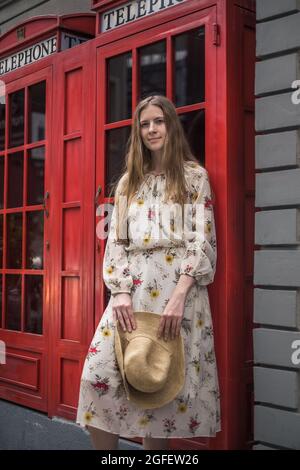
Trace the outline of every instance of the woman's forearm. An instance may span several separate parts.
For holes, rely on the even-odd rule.
[[[187,295],[190,289],[194,284],[196,282],[194,277],[188,275],[182,274],[181,274],[179,278],[179,280],[174,291],[174,295],[181,297],[186,298]]]

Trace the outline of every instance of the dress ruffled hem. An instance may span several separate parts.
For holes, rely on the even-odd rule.
[[[174,434],[167,436],[165,434],[161,435],[153,435],[152,433],[148,432],[143,433],[139,433],[139,435],[130,433],[124,433],[121,431],[118,433],[112,430],[102,427],[96,426],[96,423],[84,423],[79,420],[76,420],[76,424],[80,425],[80,427],[86,430],[88,425],[89,425],[102,431],[112,434],[117,435],[121,438],[126,438],[130,439],[137,438],[144,438],[149,437],[159,439],[191,439],[203,437],[210,438],[216,437],[216,433],[221,432],[221,426],[218,426],[214,432],[208,433],[204,433],[203,431],[199,433],[195,432],[193,435],[189,433],[185,434],[186,433],[180,433],[180,435]]]

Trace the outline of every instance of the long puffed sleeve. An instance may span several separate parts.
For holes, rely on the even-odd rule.
[[[194,277],[199,285],[207,285],[213,282],[215,273],[217,254],[215,225],[211,190],[208,173],[204,168],[200,167],[192,172],[190,183],[190,191],[191,195],[190,204],[185,220],[184,231],[184,237],[186,249],[180,268],[180,274],[185,274]]]
[[[103,263],[103,279],[107,287],[111,292],[112,296],[121,293],[131,293],[131,289],[133,284],[133,281],[128,263],[128,257],[124,242],[118,241],[116,228],[117,226],[118,197],[121,180],[116,190],[115,204],[112,213],[109,231],[109,233],[106,244]]]

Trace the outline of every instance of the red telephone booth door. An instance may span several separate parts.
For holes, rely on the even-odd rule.
[[[28,74],[17,80],[6,83],[5,102],[1,103],[0,142],[0,264],[1,271],[0,278],[0,313],[1,338],[6,344],[6,364],[1,366],[0,388],[1,398],[13,399],[17,402],[43,411],[47,411],[47,379],[49,312],[49,266],[50,258],[47,250],[49,235],[49,208],[48,191],[50,174],[49,149],[49,136],[51,125],[51,109],[52,67],[49,66],[33,74]]]
[[[212,7],[194,13],[157,26],[157,19],[153,23],[153,27],[141,32],[97,49],[97,98],[97,131],[96,182],[104,188],[103,202],[110,202],[110,186],[120,174],[124,165],[126,143],[129,136],[133,110],[140,99],[150,94],[164,94],[174,102],[194,154],[207,169],[212,172],[215,152],[215,140],[214,136],[216,115],[215,111],[216,81],[216,48],[213,31],[216,20],[216,8]],[[103,286],[96,275],[96,319],[99,320],[104,310],[107,299],[102,290]],[[208,443],[207,438],[195,441],[186,442],[186,448],[195,448],[206,447]],[[96,265],[101,266],[104,247],[97,254]],[[181,449],[184,444],[180,442]]]
[[[36,63],[21,71],[23,76],[19,79],[8,77],[6,86],[7,98],[5,108],[1,107],[0,140],[0,189],[4,185],[4,198],[0,195],[0,256],[4,250],[4,262],[0,269],[0,277],[3,308],[0,329],[1,340],[5,341],[7,349],[7,364],[0,367],[0,397],[54,415],[75,419],[80,378],[87,347],[93,334],[94,226],[94,126],[95,51],[88,42],[76,47],[76,53],[71,49],[45,59],[47,66]],[[3,121],[6,132],[6,140],[1,133]],[[2,232],[4,233],[2,250]]]

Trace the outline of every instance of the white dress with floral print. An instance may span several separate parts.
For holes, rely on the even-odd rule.
[[[176,237],[177,224],[172,223],[169,232],[164,226],[167,218],[159,216],[161,232],[169,235],[157,237],[154,226],[160,211],[164,207],[163,198],[166,182],[165,175],[148,173],[129,208],[128,217],[128,245],[116,243],[116,213],[114,207],[103,263],[104,282],[113,294],[120,292],[130,292],[134,311],[148,311],[162,315],[181,274],[188,274],[196,279],[187,296],[181,330],[185,347],[186,378],[184,387],[172,402],[158,409],[142,410],[127,400],[114,354],[114,335],[115,327],[112,316],[112,295],[104,312],[89,349],[82,372],[77,421],[82,426],[89,425],[124,437],[189,438],[201,436],[212,437],[221,429],[218,379],[214,347],[213,328],[207,287],[214,279],[216,260],[216,237],[209,179],[207,172],[203,167],[185,164],[185,173],[192,210],[191,225],[186,224],[180,236]],[[196,203],[202,203],[200,226],[204,235],[195,230]],[[147,224],[138,222],[146,213]]]

